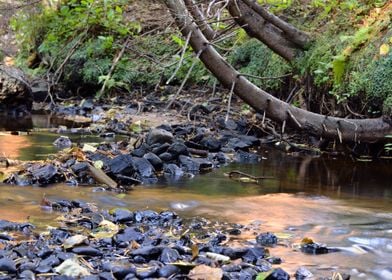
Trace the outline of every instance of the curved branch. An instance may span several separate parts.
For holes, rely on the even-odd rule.
[[[208,40],[212,40],[215,36],[215,32],[206,21],[204,15],[196,5],[193,0],[184,0],[184,2],[188,10],[196,21],[197,21],[197,24],[201,30]]]
[[[292,25],[284,21],[278,17],[274,15],[252,0],[240,0],[251,8],[258,14],[268,22],[272,24],[282,30],[284,37],[298,46],[303,49],[306,49],[309,43],[309,36],[304,32],[298,29]]]
[[[292,61],[294,58],[296,49],[295,45],[284,37],[281,30],[280,30],[273,25],[264,20],[261,16],[254,11],[242,1],[230,0],[228,4],[227,8],[232,17],[234,18],[238,25],[242,26],[249,36],[254,37],[261,41],[277,54],[281,56],[288,61]]]
[[[386,141],[385,135],[392,135],[392,121],[381,118],[373,119],[349,119],[330,117],[314,113],[295,107],[280,100],[274,97],[257,87],[244,77],[229,64],[225,60],[212,46],[194,22],[187,10],[182,0],[164,0],[182,33],[186,35],[192,32],[190,43],[196,53],[201,52],[200,59],[204,64],[212,73],[225,87],[230,88],[235,82],[234,93],[258,112],[265,112],[267,116],[276,121],[284,123],[298,129],[321,137],[343,141],[367,142]]]

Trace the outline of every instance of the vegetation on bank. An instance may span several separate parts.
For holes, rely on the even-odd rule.
[[[241,31],[221,44],[225,53],[228,48],[227,56],[230,62],[243,73],[264,78],[249,78],[263,89],[287,98],[288,94],[293,91],[293,103],[299,106],[304,106],[300,101],[305,98],[308,103],[319,103],[319,99],[311,95],[324,96],[327,105],[308,109],[333,112],[337,110],[346,112],[347,107],[359,114],[374,116],[392,113],[392,35],[391,23],[392,4],[385,0],[371,1],[364,0],[324,1],[319,0],[305,1],[284,1],[265,0],[259,1],[270,6],[272,11],[281,15],[298,27],[310,33],[313,39],[309,49],[290,65],[257,41],[249,38]],[[48,72],[56,73],[65,86],[73,91],[84,89],[94,94],[106,83],[106,92],[120,89],[130,91],[135,87],[141,85],[152,87],[167,81],[177,67],[185,41],[177,36],[174,29],[144,30],[142,25],[132,19],[132,12],[127,9],[127,0],[89,1],[68,0],[57,8],[40,6],[36,13],[20,13],[13,21],[13,26],[17,34],[21,49],[18,61],[19,65],[31,67],[33,75],[42,75]],[[196,63],[188,81],[189,84],[208,82],[212,83],[213,79],[200,63]],[[172,82],[180,84],[195,60],[188,48],[176,77]],[[221,23],[221,28],[225,28],[225,23]],[[124,53],[119,55],[124,47]]]

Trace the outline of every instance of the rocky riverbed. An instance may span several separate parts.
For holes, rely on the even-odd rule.
[[[278,256],[271,256],[268,248],[278,246],[279,240],[274,234],[256,231],[252,226],[216,222],[198,217],[184,220],[174,212],[170,211],[157,212],[150,210],[131,211],[121,208],[106,210],[97,209],[95,205],[76,200],[72,201],[65,200],[53,201],[43,199],[41,206],[43,210],[58,211],[58,227],[51,227],[45,232],[36,232],[33,225],[28,223],[16,223],[0,220],[0,263],[1,279],[158,279],[260,279],[279,280],[290,279],[290,275],[278,266],[282,261]],[[301,245],[301,250],[305,253],[317,253],[309,248],[321,248],[320,244],[304,241]],[[295,279],[307,279],[313,275],[306,269],[300,266],[295,274]],[[254,236],[250,240],[241,238],[243,233]],[[350,279],[344,274],[342,279]]]

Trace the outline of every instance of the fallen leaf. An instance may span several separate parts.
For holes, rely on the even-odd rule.
[[[268,277],[272,272],[273,271],[268,271],[266,272],[262,272],[257,275],[256,280],[264,280],[268,278]]]
[[[118,225],[115,224],[107,220],[102,220],[104,221],[101,221],[95,232],[91,233],[91,236],[98,239],[105,238],[110,238],[114,236],[114,235],[118,233],[119,229]]]
[[[218,280],[222,279],[223,275],[223,273],[222,269],[218,268],[213,268],[206,265],[201,265],[194,268],[189,272],[188,277],[193,280]]]
[[[102,169],[104,165],[103,161],[99,160],[98,161],[94,161],[94,163],[93,163],[95,168],[100,169]]]
[[[198,244],[192,244],[191,248],[192,254],[192,260],[196,259],[198,257],[199,253],[199,249],[197,245]]]

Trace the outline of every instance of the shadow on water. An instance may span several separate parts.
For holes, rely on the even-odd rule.
[[[54,218],[58,213],[43,212],[39,205],[44,192],[49,199],[79,199],[95,203],[103,208],[123,207],[134,209],[174,210],[187,217],[200,215],[231,222],[260,225],[260,230],[278,232],[291,236],[289,241],[283,240],[283,243],[299,242],[303,237],[311,237],[330,246],[340,247],[342,252],[317,256],[305,255],[299,252],[292,250],[290,246],[281,246],[271,249],[271,253],[284,258],[283,267],[293,273],[299,265],[305,265],[318,275],[329,272],[331,268],[350,273],[353,279],[392,279],[392,179],[392,174],[389,161],[360,162],[349,159],[324,157],[290,156],[268,148],[262,147],[261,152],[267,159],[255,165],[232,164],[199,176],[177,179],[165,178],[157,185],[142,186],[126,195],[102,192],[90,187],[73,187],[58,185],[45,188],[0,186],[0,219],[22,221],[28,219],[43,229],[49,224],[56,225]],[[10,151],[13,146],[15,156],[22,159],[30,159],[38,155],[54,152],[52,142],[59,135],[53,134],[34,134],[8,139],[9,146],[4,146],[5,140],[0,135],[0,151]],[[232,180],[224,174],[233,170],[238,170],[256,176],[271,176],[275,179],[264,180],[259,184],[247,184]],[[244,238],[254,239],[253,231],[244,234]],[[98,141],[82,136],[74,137],[84,137],[80,141]]]

